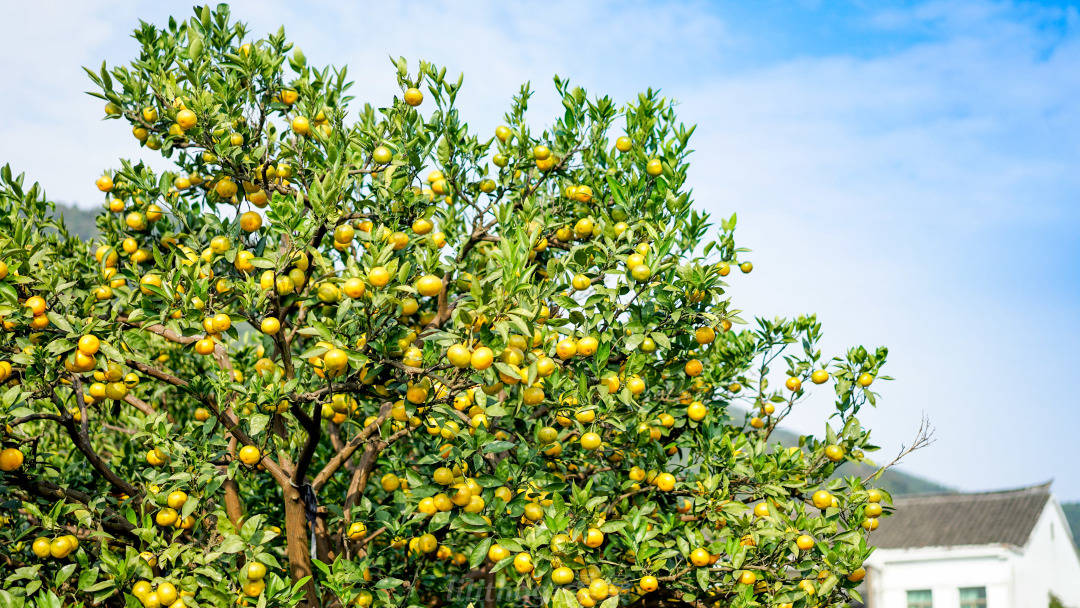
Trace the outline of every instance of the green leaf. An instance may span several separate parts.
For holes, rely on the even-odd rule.
[[[53,311],[48,311],[46,314],[51,324],[52,324],[66,333],[69,334],[73,333],[73,328],[64,317]]]
[[[580,608],[580,605],[572,592],[564,588],[559,588],[552,597],[552,608]]]
[[[25,588],[26,595],[28,596],[32,595],[42,587],[42,583],[40,579],[35,579],[28,583]]]
[[[486,558],[488,551],[492,543],[492,539],[489,537],[484,539],[476,545],[470,555],[470,568],[476,569]]]
[[[481,516],[479,514],[462,512],[459,516],[459,519],[470,526],[487,529],[491,529],[491,525]]]
[[[698,586],[703,590],[707,590],[710,578],[710,568],[696,568],[695,575]]]
[[[224,553],[237,553],[243,551],[246,545],[243,539],[239,536],[234,535],[230,535],[219,545],[218,550]]]
[[[17,303],[18,295],[14,287],[6,282],[0,282],[0,296],[3,300],[13,304]]]
[[[269,415],[263,414],[255,414],[250,417],[249,426],[250,434],[257,435],[261,433],[266,427],[270,419]]]
[[[507,441],[494,441],[487,444],[482,448],[485,453],[496,453],[512,449],[517,444]]]
[[[62,608],[63,604],[60,599],[52,590],[48,590],[45,594],[40,595],[36,598],[37,608]]]
[[[54,578],[54,585],[58,587],[68,580],[75,570],[78,564],[72,563],[66,565],[59,570]]]
[[[449,523],[451,515],[450,511],[440,511],[431,516],[428,525],[428,532],[434,532],[444,527]]]
[[[98,568],[93,567],[81,571],[78,580],[77,586],[79,590],[85,591],[97,581]]]

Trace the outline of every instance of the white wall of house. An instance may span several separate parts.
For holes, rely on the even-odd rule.
[[[966,587],[986,587],[987,608],[1011,608],[1013,569],[1021,554],[1002,546],[974,546],[876,550],[867,562],[870,567],[868,576],[869,608],[907,608],[907,590],[932,590],[933,608],[959,608],[959,589]],[[1028,608],[1043,608],[1044,605],[1022,606]]]
[[[959,608],[959,589],[966,587],[986,587],[987,608],[1046,608],[1051,591],[1070,608],[1080,608],[1080,560],[1072,544],[1068,524],[1056,500],[1049,500],[1023,548],[995,545],[876,550],[868,561],[867,598],[869,608],[907,608],[907,590],[932,590],[933,608]]]
[[[1053,592],[1066,606],[1080,608],[1080,561],[1072,544],[1067,520],[1056,500],[1048,500],[1033,530],[1023,555],[1016,563],[1013,606],[1045,606],[1049,592]]]

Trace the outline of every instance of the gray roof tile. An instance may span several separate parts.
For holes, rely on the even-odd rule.
[[[994,544],[1025,545],[1038,518],[1050,496],[1049,483],[1012,490],[978,493],[960,493],[897,497],[895,501],[895,513],[883,520],[878,530],[871,534],[869,543],[883,549]]]

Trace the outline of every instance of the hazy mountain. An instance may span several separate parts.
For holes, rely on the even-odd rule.
[[[1072,528],[1074,539],[1077,545],[1080,546],[1080,502],[1074,503],[1066,503],[1062,504],[1063,509],[1067,520]]]
[[[68,205],[61,203],[56,203],[56,216],[62,216],[66,225],[71,232],[86,240],[94,238],[97,234],[96,219],[99,209],[85,209]]]
[[[952,489],[932,481],[893,468],[886,471],[878,481],[878,485],[894,495],[951,492]],[[869,476],[876,471],[877,467],[862,463],[848,462],[841,467],[839,473],[843,475],[857,475],[861,477]],[[771,435],[782,444],[790,446],[798,445],[798,434],[779,428]]]
[[[894,468],[885,472],[876,485],[885,489],[895,496],[915,494],[942,493],[950,493],[956,490],[930,480],[898,470]],[[1076,544],[1080,548],[1080,502],[1062,503],[1063,511],[1070,526]],[[877,468],[864,464],[848,462],[840,468],[839,475],[858,475],[864,478],[874,472]],[[773,434],[783,445],[798,445],[798,435],[782,429],[777,429]]]

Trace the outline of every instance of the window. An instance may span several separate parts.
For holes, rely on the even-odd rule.
[[[986,591],[985,587],[973,587],[969,588],[962,588],[959,590],[960,604],[960,608],[984,608],[987,606],[986,597]]]
[[[907,608],[931,608],[933,607],[931,590],[909,590],[907,593]]]

